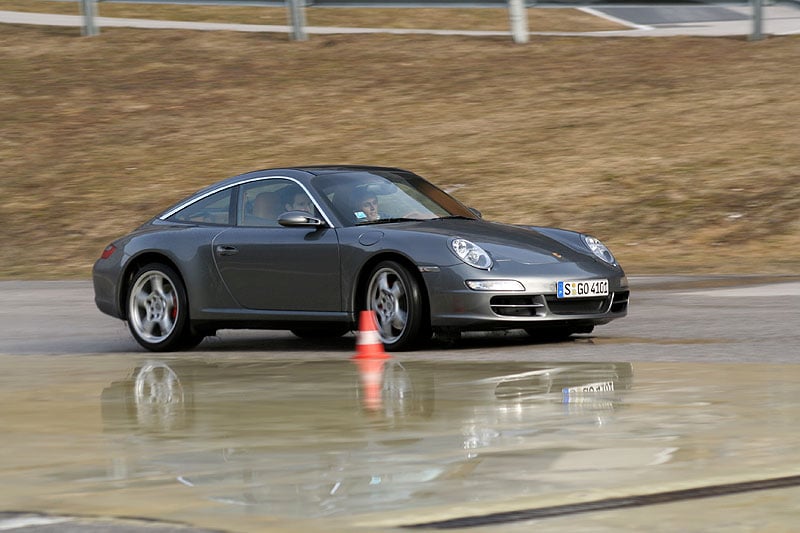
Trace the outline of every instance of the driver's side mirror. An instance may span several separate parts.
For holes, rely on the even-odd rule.
[[[287,227],[317,227],[317,228],[325,226],[325,222],[302,211],[291,211],[281,214],[278,219],[278,223],[282,226]]]

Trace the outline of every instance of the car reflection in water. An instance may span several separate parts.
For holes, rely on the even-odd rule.
[[[398,361],[394,358],[363,361],[275,362],[219,362],[165,359],[145,361],[123,380],[111,384],[102,394],[104,426],[117,445],[113,476],[118,482],[131,484],[182,483],[205,499],[247,506],[251,511],[293,516],[314,517],[401,508],[419,498],[432,505],[457,501],[468,491],[471,502],[490,497],[500,489],[513,495],[545,490],[536,473],[544,472],[569,447],[588,440],[612,419],[632,381],[632,367],[629,363],[501,364]]]

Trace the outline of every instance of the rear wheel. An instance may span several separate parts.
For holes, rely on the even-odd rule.
[[[129,329],[137,342],[146,349],[159,352],[180,350],[195,347],[204,337],[191,331],[188,316],[188,302],[183,282],[173,269],[163,264],[153,263],[140,268],[134,276],[127,298],[127,316]]]
[[[365,309],[374,311],[377,319],[379,335],[387,350],[401,351],[410,349],[427,339],[430,335],[430,326],[428,322],[427,311],[419,282],[409,272],[404,266],[394,261],[384,261],[375,266],[368,278],[365,296]]]

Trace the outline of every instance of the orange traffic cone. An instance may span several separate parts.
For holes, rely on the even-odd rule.
[[[354,358],[354,362],[358,365],[361,385],[361,397],[363,407],[367,410],[376,411],[382,408],[382,395],[384,368],[386,362],[386,358],[363,357],[365,358]]]
[[[360,311],[359,329],[356,338],[356,354],[352,357],[355,359],[383,359],[391,357],[385,351],[377,329],[377,322],[374,311]]]

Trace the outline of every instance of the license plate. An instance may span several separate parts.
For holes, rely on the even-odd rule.
[[[609,292],[609,282],[605,279],[600,279],[596,280],[570,281],[557,281],[557,298],[563,298],[589,297],[604,296],[608,296]]]
[[[596,393],[613,392],[614,390],[614,381],[608,381],[606,382],[601,382],[571,387],[563,388],[561,392],[565,395],[579,395]]]

